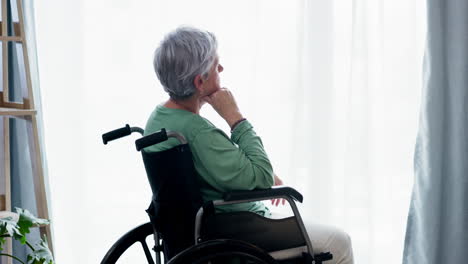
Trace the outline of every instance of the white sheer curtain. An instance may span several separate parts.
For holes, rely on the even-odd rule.
[[[127,139],[104,146],[100,141],[100,134],[126,124],[143,126],[151,110],[166,97],[153,72],[151,61],[152,52],[164,34],[183,23],[213,31],[219,39],[221,62],[226,69],[222,74],[222,84],[232,90],[245,116],[251,120],[263,140],[277,173],[289,184],[300,190],[306,197],[301,209],[307,220],[336,225],[346,230],[353,239],[356,263],[395,263],[401,261],[404,233],[412,179],[412,156],[417,127],[425,12],[423,0],[287,1],[111,1],[85,1],[81,2],[44,0],[37,4],[39,62],[43,93],[46,137],[54,212],[57,258],[60,263],[94,263],[99,261],[114,241],[127,230],[147,220],[145,211],[151,195],[139,154],[134,151],[133,140]],[[207,106],[201,113],[227,132],[229,127]],[[122,263],[138,263],[140,256],[136,253]],[[70,151],[75,163],[62,153],[64,147]],[[62,124],[70,124],[69,128],[62,129]]]

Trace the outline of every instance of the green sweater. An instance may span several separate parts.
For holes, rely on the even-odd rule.
[[[151,134],[163,128],[183,134],[186,138],[192,152],[195,169],[201,178],[201,185],[200,190],[204,201],[217,200],[221,199],[224,192],[232,190],[251,190],[257,188],[269,188],[274,184],[273,170],[261,141],[254,131],[252,126],[248,121],[244,121],[237,125],[233,131],[230,138],[221,130],[217,128],[210,122],[201,116],[185,110],[173,109],[158,105],[151,115],[146,125],[145,135]],[[270,215],[268,208],[260,201],[240,204],[219,206],[217,212],[250,211],[266,216]],[[162,151],[173,147],[179,144],[176,139],[171,138],[165,142],[145,148],[145,151],[154,152]]]

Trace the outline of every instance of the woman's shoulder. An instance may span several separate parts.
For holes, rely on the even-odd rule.
[[[212,124],[209,120],[199,115],[194,114],[186,124],[186,130],[192,131],[191,132],[192,139],[196,137],[200,134],[205,134],[214,133],[219,130],[218,129],[217,127]]]

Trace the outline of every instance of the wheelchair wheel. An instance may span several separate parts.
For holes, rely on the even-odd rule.
[[[130,248],[134,244],[138,242],[141,244],[142,248],[147,260],[148,264],[155,264],[146,240],[148,236],[153,236],[154,234],[153,228],[150,222],[137,227],[128,232],[119,239],[109,250],[101,262],[101,264],[112,264],[116,263],[126,250]],[[162,252],[162,248],[160,243],[159,236],[154,236],[156,242],[154,248],[156,252],[156,262],[157,264],[161,263],[160,256],[160,252]]]
[[[170,260],[167,264],[185,264],[190,263],[194,264],[221,263],[243,263],[274,264],[278,264],[272,257],[262,250],[251,244],[242,241],[226,239],[218,239],[204,242],[193,246],[183,251]]]

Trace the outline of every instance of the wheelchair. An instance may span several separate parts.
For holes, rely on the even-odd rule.
[[[140,243],[148,264],[161,264],[163,256],[165,264],[208,263],[255,263],[276,264],[311,263],[320,264],[334,257],[330,252],[314,254],[313,247],[295,203],[304,201],[302,195],[294,189],[284,186],[267,189],[247,191],[233,191],[225,193],[222,200],[203,201],[198,188],[199,180],[193,164],[191,151],[185,137],[179,133],[163,129],[143,137],[144,129],[127,126],[102,134],[103,143],[127,136],[135,132],[143,135],[135,143],[137,151],[141,152],[148,179],[153,195],[150,205],[147,211],[150,221],[129,231],[113,244],[102,260],[101,264],[114,264],[134,243]],[[251,212],[244,211],[240,212],[216,213],[216,206],[274,199],[283,198],[289,203],[294,215],[283,219],[270,219]],[[174,137],[181,143],[170,149],[159,152],[145,152],[144,148],[167,140]],[[152,253],[147,241],[153,239]]]

